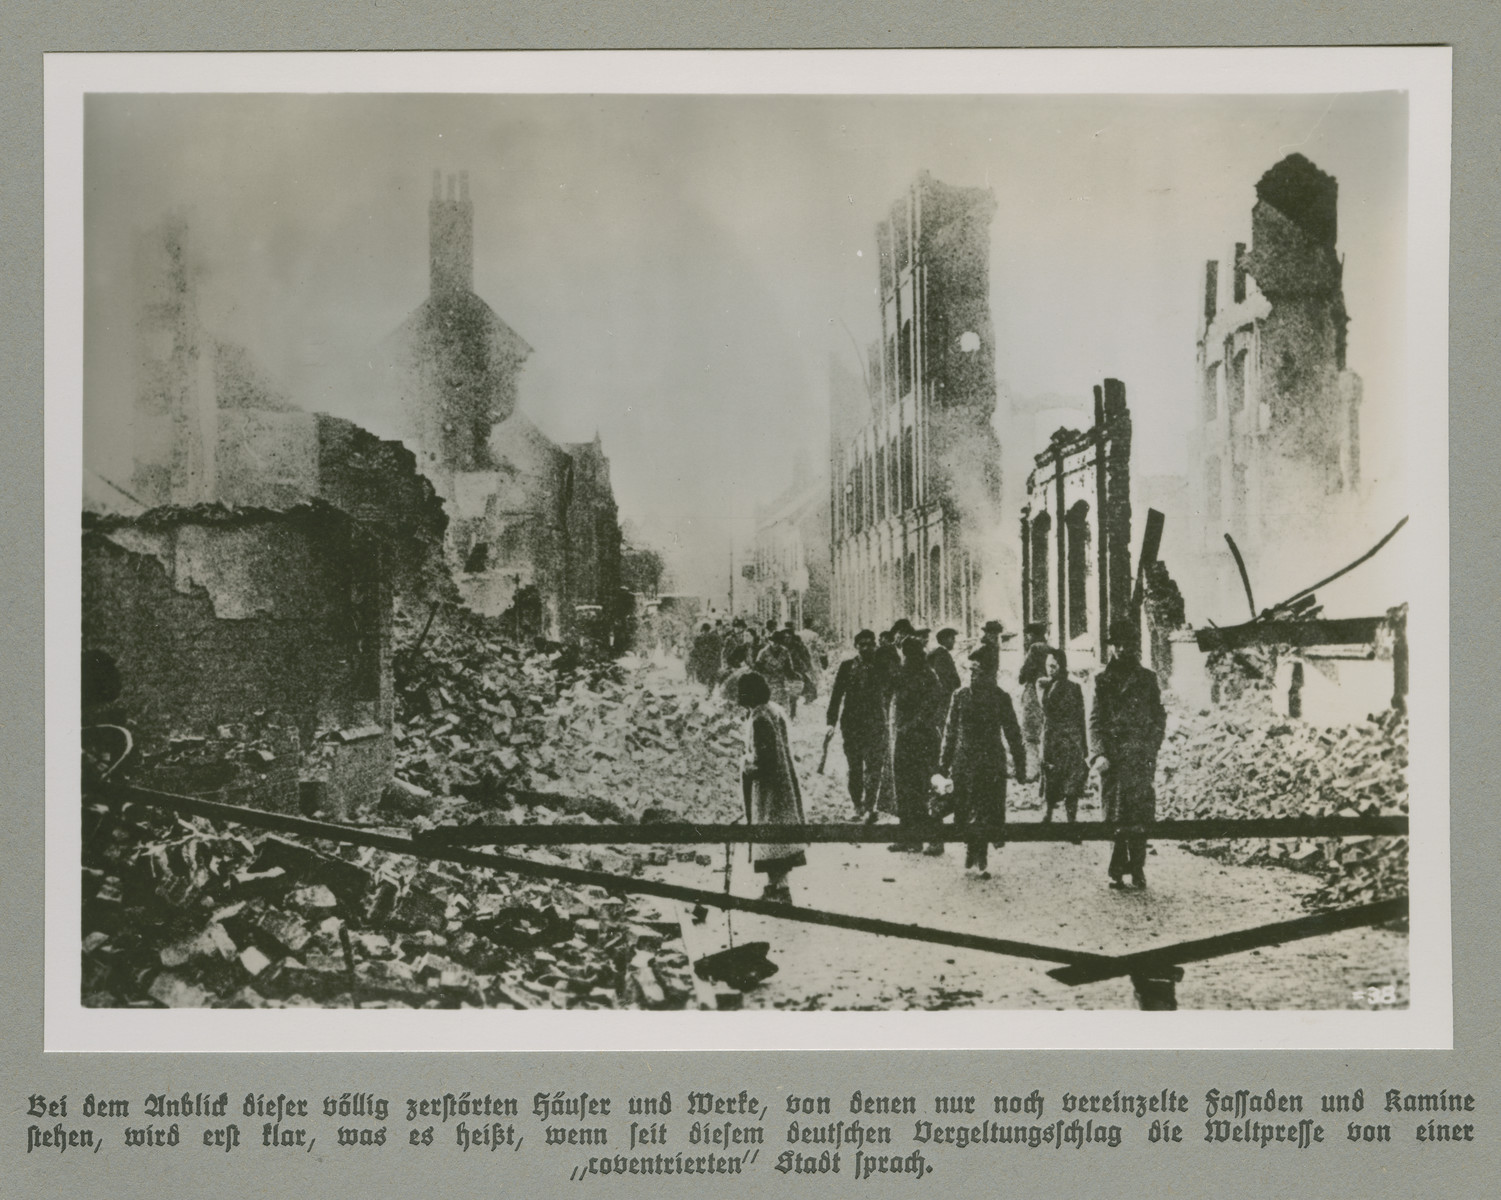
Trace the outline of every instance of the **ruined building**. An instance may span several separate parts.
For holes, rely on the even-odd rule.
[[[800,630],[808,622],[823,634],[830,630],[829,596],[830,592],[829,491],[827,480],[814,477],[804,456],[795,461],[792,484],[780,495],[757,510],[751,577],[756,615],[761,621],[774,620],[780,625],[790,620]]]
[[[380,541],[335,507],[318,501],[277,510],[209,504],[157,507],[140,514],[85,514],[82,550],[82,643],[86,657],[106,661],[119,682],[116,717],[131,728],[140,751],[148,757],[168,744],[224,743],[256,738],[264,742],[254,803],[289,811],[300,806],[299,785],[319,775],[327,804],[340,814],[379,798],[392,773],[394,700],[391,666],[391,598]]]
[[[989,227],[997,207],[991,190],[945,185],[923,172],[877,228],[880,338],[871,349],[863,382],[834,366],[831,384],[832,619],[842,638],[864,627],[884,627],[903,614],[935,628],[946,623],[971,634],[985,620],[991,597],[999,594],[1000,448],[991,424],[997,397],[989,286]]]
[[[1027,499],[1021,518],[1023,621],[1046,625],[1045,640],[1068,650],[1071,670],[1102,665],[1106,656],[1106,636],[1112,621],[1132,614],[1132,595],[1130,465],[1132,426],[1123,383],[1109,378],[1094,390],[1095,422],[1087,431],[1058,429],[1048,448],[1035,456],[1035,466],[1026,483]]]
[[[1240,580],[1223,541],[1231,533],[1243,552],[1251,580],[1265,586],[1306,550],[1321,563],[1341,516],[1348,511],[1360,485],[1360,378],[1345,368],[1347,316],[1342,286],[1343,261],[1337,251],[1337,181],[1296,152],[1274,165],[1257,182],[1249,246],[1238,242],[1227,259],[1206,263],[1201,332],[1197,348],[1198,407],[1190,443],[1190,502],[1200,587],[1207,592],[1204,615],[1223,621],[1246,611]],[[1280,598],[1269,594],[1257,598],[1263,603]]]
[[[380,354],[387,386],[394,390],[403,417],[405,436],[448,509],[447,557],[465,604],[480,613],[504,617],[518,636],[583,634],[614,598],[620,586],[620,532],[607,458],[597,435],[593,442],[559,445],[547,438],[518,407],[519,377],[532,348],[473,292],[474,208],[465,174],[445,181],[436,173],[429,209],[430,295],[386,341]]]
[[[390,636],[394,599],[401,595],[419,603],[444,592],[442,548],[446,519],[441,503],[406,447],[377,437],[347,420],[301,410],[257,368],[246,351],[205,328],[199,316],[198,273],[186,223],[174,217],[144,236],[139,247],[130,488],[108,481],[110,502],[86,501],[83,538],[83,649],[87,660],[119,682],[113,719],[132,728],[144,754],[170,744],[234,744],[261,737],[253,802],[294,809],[308,784],[337,812],[378,797],[391,775],[393,704]]]

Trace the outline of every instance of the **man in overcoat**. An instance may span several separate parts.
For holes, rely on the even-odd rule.
[[[1019,783],[1027,781],[1026,750],[1012,701],[996,680],[1000,657],[995,646],[982,646],[971,655],[971,684],[954,692],[948,710],[940,758],[940,772],[953,779],[956,825],[997,827],[1005,822],[1007,781],[1006,754],[1009,747],[1013,771]],[[968,839],[965,867],[988,875],[988,838]]]
[[[826,713],[826,722],[830,735],[838,723],[848,768],[848,791],[857,816],[874,816],[877,789],[880,781],[884,740],[884,714],[882,682],[875,661],[876,636],[870,629],[859,631],[854,640],[856,655],[842,662],[837,670]]]
[[[1158,753],[1165,735],[1166,715],[1156,674],[1139,662],[1138,631],[1134,621],[1118,619],[1110,625],[1107,665],[1096,679],[1089,724],[1093,768],[1100,774],[1105,820],[1116,828],[1114,847],[1108,870],[1112,887],[1124,888],[1124,875],[1130,873],[1134,889],[1144,888],[1147,829],[1155,820],[1155,774]]]

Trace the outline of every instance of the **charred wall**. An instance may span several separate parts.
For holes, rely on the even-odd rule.
[[[113,660],[120,677],[119,707],[146,743],[180,732],[257,719],[274,710],[296,726],[305,748],[321,729],[391,724],[389,597],[381,581],[378,546],[360,535],[343,515],[321,504],[284,513],[204,507],[194,510],[157,509],[138,518],[86,518],[83,536],[83,650],[104,652]]]

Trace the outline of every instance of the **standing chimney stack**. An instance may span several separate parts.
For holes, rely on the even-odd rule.
[[[446,198],[443,194],[441,172],[434,171],[434,194],[430,204],[430,291],[433,298],[457,296],[471,292],[473,283],[473,207],[468,194],[467,171],[457,178],[453,175],[447,176]]]

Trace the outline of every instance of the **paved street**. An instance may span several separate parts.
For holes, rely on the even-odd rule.
[[[1227,866],[1163,842],[1153,847],[1145,893],[1112,891],[1107,885],[1108,843],[1018,843],[991,852],[991,880],[964,873],[962,845],[951,844],[943,858],[889,852],[883,844],[810,846],[807,867],[792,873],[792,892],[797,904],[1112,955],[1304,916],[1300,898],[1317,887],[1314,877],[1281,868]],[[1122,979],[1071,988],[1047,977],[1051,964],[736,913],[731,916],[736,941],[767,940],[780,972],[745,998],[749,1007],[794,1009],[937,1008],[1115,1009],[1135,1007],[1130,981]],[[1365,1007],[1350,998],[1354,989],[1394,983],[1403,1004],[1408,994],[1407,937],[1385,930],[1361,929],[1188,965],[1177,995],[1181,1009],[1329,1009]],[[823,731],[821,703],[801,708],[791,728],[809,820],[848,820],[850,815],[837,736],[825,776],[815,772]],[[715,851],[713,868],[678,863],[656,875],[717,890],[722,884],[723,849]],[[754,873],[740,849],[731,885],[735,894],[758,896],[764,879]],[[1040,819],[1029,787],[1009,805],[1011,820]],[[1080,817],[1097,821],[1100,810],[1086,805]]]

